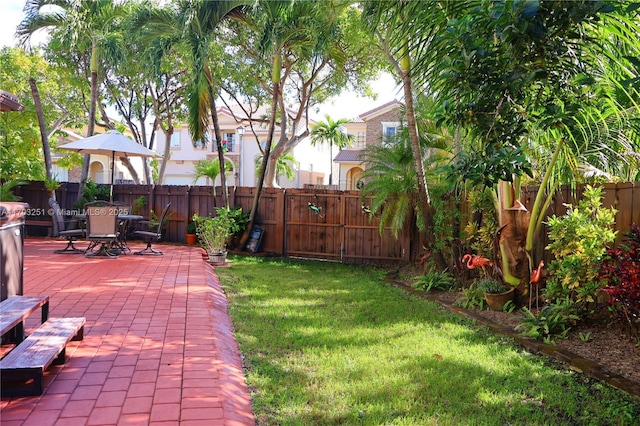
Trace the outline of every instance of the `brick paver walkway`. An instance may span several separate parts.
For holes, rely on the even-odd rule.
[[[202,260],[201,249],[196,247],[160,245],[164,256],[135,256],[131,254],[115,259],[53,254],[53,250],[63,248],[64,241],[28,238],[25,242],[24,295],[50,295],[50,316],[86,316],[85,340],[67,345],[67,362],[63,366],[52,366],[45,376],[45,393],[37,397],[3,398],[0,403],[0,421],[2,425],[251,425],[255,423],[238,349],[227,310],[226,300],[213,269]],[[27,327],[36,326],[39,314],[27,321]],[[133,243],[132,251],[140,250],[143,246]]]

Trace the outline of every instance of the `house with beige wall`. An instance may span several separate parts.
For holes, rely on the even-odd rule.
[[[248,118],[241,108],[233,107],[233,111],[226,106],[218,108],[219,125],[222,133],[223,143],[226,147],[224,155],[233,165],[233,170],[226,175],[228,186],[238,186],[255,187],[257,182],[256,162],[261,156],[260,146],[265,147],[268,135],[267,123],[264,119]],[[209,132],[209,141],[206,146],[201,143],[194,144],[186,124],[176,128],[170,142],[169,154],[164,156],[167,163],[163,184],[172,185],[220,185],[220,178],[213,182],[208,178],[195,179],[195,165],[202,160],[217,160],[217,147],[212,126]],[[320,184],[327,181],[330,161],[328,148],[321,146],[312,146],[308,137],[295,147],[293,151],[295,178],[290,180],[282,176],[277,176],[277,185],[287,188],[300,188],[307,184]],[[165,147],[165,134],[158,131],[158,147]],[[277,125],[273,143],[276,143],[280,136]],[[256,113],[253,117],[264,117],[267,111]]]
[[[349,134],[354,136],[354,143],[347,149],[341,150],[332,161],[337,164],[339,169],[339,190],[354,190],[359,189],[365,166],[361,157],[362,150],[368,146],[381,144],[384,137],[393,137],[399,130],[401,119],[401,109],[404,103],[394,100],[360,114],[353,122],[343,124]]]

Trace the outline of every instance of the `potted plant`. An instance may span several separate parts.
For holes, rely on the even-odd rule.
[[[187,225],[186,232],[186,243],[192,245],[196,243],[197,242],[196,227],[196,223],[193,221],[189,221]]]
[[[194,214],[193,219],[196,225],[196,231],[200,244],[206,251],[209,257],[209,261],[214,265],[220,265],[225,263],[227,253],[226,248],[228,241],[232,234],[232,224],[226,208],[216,208],[216,216],[212,217],[204,217]]]
[[[484,294],[485,299],[491,310],[502,311],[506,303],[514,299],[515,292],[514,291],[514,287],[506,285],[493,278],[484,278],[477,283],[477,286]]]

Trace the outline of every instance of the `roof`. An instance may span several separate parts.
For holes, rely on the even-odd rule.
[[[358,163],[362,162],[361,156],[362,152],[361,150],[348,150],[346,149],[339,152],[337,156],[334,158],[334,162],[358,162]]]
[[[9,111],[22,111],[24,107],[19,101],[16,96],[6,91],[0,90],[0,111],[4,112]]]
[[[233,104],[231,105],[225,105],[218,107],[217,111],[219,115],[225,115],[234,120],[239,124],[246,126],[249,121],[256,123],[262,124],[266,127],[270,121],[271,109],[270,105],[261,105],[256,111],[252,111],[251,105],[245,105]],[[291,117],[295,116],[297,112],[294,109],[288,108],[286,110],[287,114]],[[309,119],[310,124],[316,123],[313,119]],[[251,115],[251,119],[248,118],[247,113]],[[302,121],[304,122],[304,117]]]
[[[393,109],[404,105],[403,103],[395,99],[393,100],[361,114],[357,117],[363,120],[363,121],[367,121],[367,119],[380,115]]]

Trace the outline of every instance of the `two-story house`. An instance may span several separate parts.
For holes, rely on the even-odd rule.
[[[239,107],[232,107],[233,111],[224,106],[218,109],[219,126],[222,134],[225,158],[233,164],[233,171],[227,173],[227,185],[232,186],[240,186],[255,187],[257,180],[257,163],[262,156],[259,146],[265,147],[268,135],[267,121],[257,118],[249,120]],[[176,128],[170,142],[169,153],[165,157],[167,164],[163,183],[171,185],[220,185],[219,177],[215,183],[204,177],[196,179],[195,166],[200,160],[212,160],[217,161],[218,157],[213,128],[210,129],[208,146],[199,143],[194,145],[187,124]],[[279,175],[276,182],[282,187],[302,187],[306,184],[323,184],[328,176],[330,160],[328,150],[325,146],[312,146],[308,137],[294,148],[292,155],[295,161],[294,167],[295,177],[291,180]],[[164,133],[158,132],[158,146],[162,148],[165,144]],[[268,117],[267,110],[254,114],[254,117]],[[277,125],[273,145],[277,143],[280,136]]]
[[[339,164],[339,190],[352,190],[359,189],[365,166],[361,157],[362,150],[368,146],[380,144],[385,137],[393,137],[399,129],[401,118],[401,109],[404,103],[394,100],[361,114],[353,122],[343,124],[349,134],[354,136],[354,142],[350,147],[339,152],[334,158],[333,162]]]

